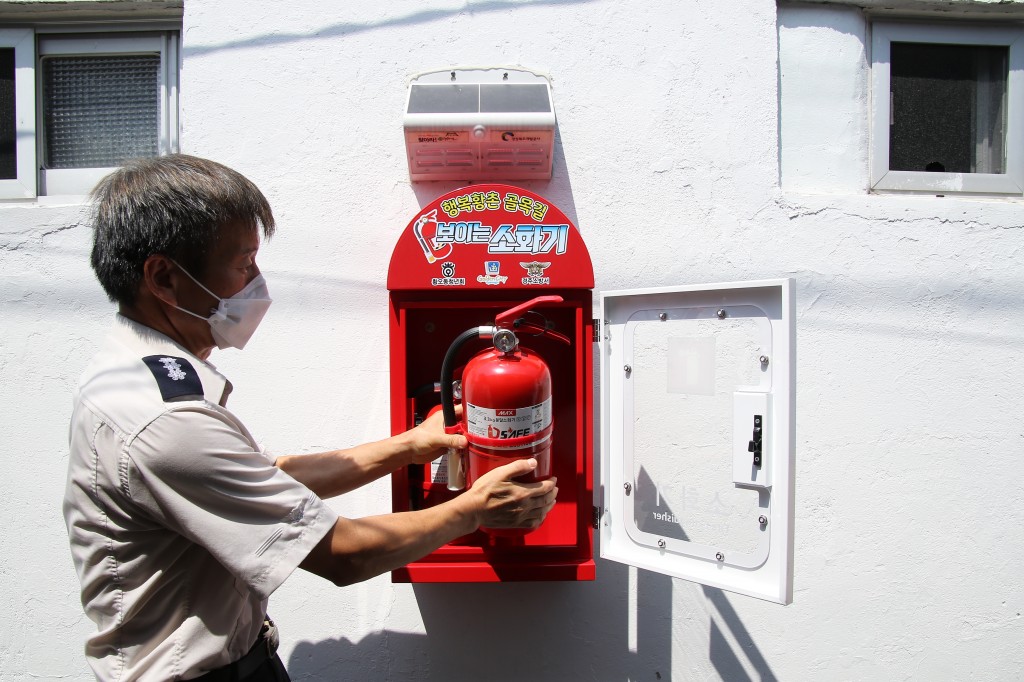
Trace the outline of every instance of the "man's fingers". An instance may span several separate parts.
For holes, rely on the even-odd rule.
[[[476,482],[471,489],[480,493],[487,501],[482,526],[494,528],[537,528],[554,506],[558,491],[556,478],[527,482],[514,479],[527,476],[536,470],[537,462],[533,457],[510,462],[487,473]]]
[[[533,458],[527,458],[513,461],[506,465],[498,468],[504,472],[502,477],[506,480],[531,473],[537,466],[537,460]]]
[[[537,468],[538,464],[536,458],[531,458],[518,459],[493,470],[504,480],[509,480],[530,474]],[[517,481],[515,483],[527,486],[538,486],[541,482],[528,483]],[[545,480],[557,480],[553,477]]]
[[[457,434],[446,434],[444,440],[446,441],[444,447],[459,449],[466,449],[468,442],[465,436]]]
[[[531,490],[530,497],[546,494],[548,490],[556,485],[558,478],[552,477],[543,481],[523,482],[525,481],[512,480],[532,473],[537,467],[537,460],[533,458],[527,458],[512,461],[489,472],[484,476],[489,477],[493,476],[497,480],[510,481],[523,488]]]

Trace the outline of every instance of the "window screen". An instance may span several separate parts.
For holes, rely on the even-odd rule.
[[[160,55],[147,55],[79,56],[53,56],[42,59],[42,100],[44,136],[44,168],[54,169],[114,167],[134,157],[157,156],[160,114],[159,89]]]
[[[16,131],[15,80],[15,50],[11,48],[0,48],[0,179],[13,179],[17,177]]]
[[[891,42],[890,170],[933,171],[955,173],[1005,173],[1006,98],[1009,48],[1002,46],[984,46]]]

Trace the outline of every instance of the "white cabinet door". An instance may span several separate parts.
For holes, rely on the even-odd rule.
[[[600,365],[601,436],[598,498],[600,506],[600,550],[601,557],[735,592],[786,604],[792,600],[794,490],[795,294],[791,279],[607,292],[601,294]]]

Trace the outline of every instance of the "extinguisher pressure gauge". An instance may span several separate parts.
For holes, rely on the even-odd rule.
[[[505,329],[498,329],[493,336],[493,344],[496,349],[503,353],[510,353],[518,346],[518,340],[515,334],[511,330]]]

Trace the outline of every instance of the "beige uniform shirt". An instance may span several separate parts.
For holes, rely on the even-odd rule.
[[[153,330],[118,315],[113,334],[87,368],[76,391],[70,431],[70,456],[64,510],[74,562],[81,581],[81,602],[98,629],[86,642],[86,656],[100,680],[188,680],[240,658],[257,638],[269,597],[336,522],[338,516],[312,492],[276,467],[239,420],[224,407],[231,386],[215,368]]]

